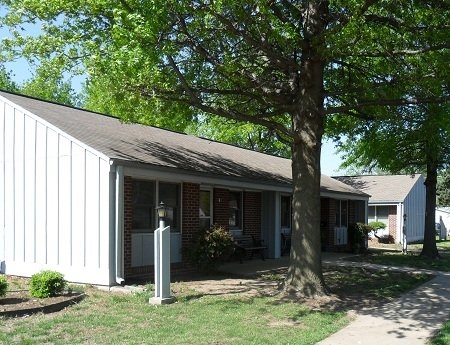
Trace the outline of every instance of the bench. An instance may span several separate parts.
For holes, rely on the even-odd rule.
[[[283,256],[286,254],[290,253],[291,243],[291,234],[289,233],[281,233],[281,256]]]
[[[234,237],[235,252],[239,257],[240,263],[243,263],[243,259],[248,257],[252,258],[254,254],[260,253],[261,259],[265,260],[264,254],[264,250],[267,249],[267,246],[263,245],[261,240],[257,240],[251,235],[242,235]]]

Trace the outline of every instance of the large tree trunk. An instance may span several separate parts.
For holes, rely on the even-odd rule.
[[[303,27],[304,33],[299,80],[299,98],[298,109],[292,112],[293,141],[292,150],[293,202],[293,225],[290,260],[290,264],[286,281],[288,289],[292,288],[307,296],[312,296],[324,294],[326,290],[322,274],[321,257],[320,228],[320,159],[321,141],[324,128],[323,101],[323,82],[324,64],[321,54],[323,44],[319,38],[323,35],[328,7],[328,1],[306,2]]]
[[[436,244],[435,223],[436,196],[437,178],[437,168],[434,164],[432,167],[429,163],[427,166],[427,175],[425,183],[426,189],[425,223],[424,239],[422,251],[420,255],[427,258],[434,259],[439,257],[439,255]]]

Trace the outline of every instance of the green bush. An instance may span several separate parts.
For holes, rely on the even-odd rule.
[[[66,283],[62,274],[54,271],[42,271],[36,274],[31,277],[30,293],[32,297],[42,298],[52,297],[62,292],[66,288]]]
[[[386,228],[386,224],[380,221],[373,221],[368,224],[368,225],[374,229],[375,230],[384,229]]]
[[[0,276],[0,297],[4,296],[6,293],[8,284],[5,276],[1,275],[3,276]]]
[[[201,271],[214,271],[220,262],[227,259],[233,252],[234,248],[234,243],[231,234],[222,227],[214,224],[210,229],[199,231],[198,235],[190,247],[186,252],[186,254],[188,261]]]
[[[352,252],[357,253],[365,252],[367,250],[366,245],[367,236],[369,232],[373,230],[373,228],[369,223],[369,225],[362,223],[357,223],[349,225],[349,238]]]

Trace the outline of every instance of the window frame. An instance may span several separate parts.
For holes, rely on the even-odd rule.
[[[229,190],[229,196],[228,211],[229,215],[228,220],[228,224],[230,231],[243,231],[243,191],[241,190]],[[236,217],[238,220],[238,225],[231,225],[232,216],[231,212],[232,209],[230,205],[231,199],[231,195],[235,194],[233,195],[239,195],[239,199],[237,203],[238,216]]]
[[[201,207],[200,200],[199,201],[199,227],[202,228],[201,220],[204,219],[209,219],[209,226],[206,227],[210,228],[212,226],[213,222],[213,210],[214,212],[213,205],[213,189],[211,188],[201,188],[200,191],[199,199],[200,199],[201,193],[204,192],[208,192],[209,194],[209,216],[201,216],[200,209],[201,211]]]
[[[135,197],[136,192],[135,187],[136,183],[149,183],[153,184],[153,198],[152,202],[146,203],[140,203],[143,205],[150,205],[149,213],[149,217],[151,217],[149,227],[137,228],[134,226],[135,218],[135,205],[134,201],[132,203],[132,225],[131,229],[132,233],[152,233],[159,227],[159,219],[157,213],[156,207],[162,200],[168,208],[170,213],[170,208],[175,210],[174,218],[176,219],[175,226],[172,225],[170,231],[174,233],[181,233],[182,229],[182,183],[169,181],[141,178],[132,178],[133,189],[133,201]],[[175,185],[177,190],[176,201],[176,205],[168,205],[165,201],[161,199],[160,193],[162,184]]]
[[[349,216],[349,200],[337,199],[335,216],[335,226],[338,227],[344,227],[348,228]],[[344,201],[346,204],[345,210],[345,214],[342,213],[343,209],[342,204]],[[343,215],[345,218],[345,223],[343,226],[342,218],[343,220]]]
[[[283,233],[290,233],[292,230],[292,218],[293,214],[292,209],[292,196],[287,194],[283,194],[281,195],[280,196],[280,228]],[[284,216],[283,207],[284,203],[283,202],[283,198],[288,198],[288,204],[287,202],[288,207],[287,211],[288,215],[287,215],[289,219],[288,226],[284,226],[283,223],[283,214]]]

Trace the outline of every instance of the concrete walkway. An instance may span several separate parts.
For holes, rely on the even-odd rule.
[[[356,262],[345,261],[341,260],[350,254],[343,254],[323,253],[322,264],[341,266],[360,266],[382,270],[405,271],[423,272],[435,275],[436,277],[392,302],[391,302],[376,310],[360,310],[355,312],[354,319],[349,325],[326,339],[318,343],[318,345],[386,345],[419,345],[423,345],[441,328],[443,323],[450,318],[450,272],[437,272],[410,268],[368,264]],[[261,273],[279,268],[287,267],[289,262],[287,257],[275,260],[252,260],[241,265],[226,265],[220,268],[226,272],[244,275],[249,274]]]
[[[427,344],[427,342],[450,316],[450,274],[438,274],[435,278],[401,297],[377,310],[366,311],[362,310],[357,312],[354,320],[346,327],[324,340],[317,345],[343,345],[353,344],[370,345],[374,344],[379,345],[387,344],[392,345],[400,344],[411,345]]]

